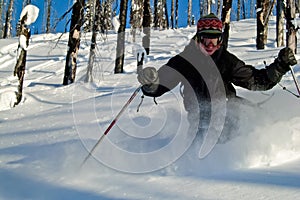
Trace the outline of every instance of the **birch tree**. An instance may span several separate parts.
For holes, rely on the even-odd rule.
[[[27,5],[31,4],[31,0],[23,0],[23,8]]]
[[[264,49],[265,44],[267,43],[268,27],[269,18],[272,12],[273,7],[275,3],[275,0],[272,1],[274,2],[270,2],[270,0],[257,0],[257,32],[256,45],[257,49]]]
[[[256,44],[256,48],[259,49],[264,49],[264,20],[263,16],[264,8],[264,0],[257,0],[257,21],[257,29]]]
[[[50,26],[51,14],[51,10],[52,0],[47,0],[46,5],[47,9],[46,16],[46,28],[45,32],[48,33],[52,32],[51,31]]]
[[[63,81],[63,85],[67,85],[74,82],[75,80],[77,65],[77,59],[80,43],[81,31],[81,27],[83,23],[84,15],[84,10],[85,0],[78,0],[74,3],[73,7],[71,21],[69,36],[68,45],[68,49],[66,57],[65,69]]]
[[[241,0],[237,0],[237,21],[241,20],[240,19],[241,3]]]
[[[17,76],[19,81],[16,94],[16,101],[13,106],[17,105],[21,102],[23,94],[23,86],[25,71],[26,64],[27,50],[28,49],[30,36],[31,36],[29,27],[28,26],[35,22],[38,16],[39,10],[36,6],[30,5],[29,5],[25,7],[24,8],[21,13],[20,19],[17,26],[17,34],[19,37],[19,42],[17,52],[17,61],[14,68],[14,76]]]
[[[218,0],[217,3],[217,16],[219,17],[221,13],[221,8],[220,10],[221,6],[221,0]]]
[[[143,12],[143,0],[132,0],[131,3],[130,21],[131,27],[131,33],[133,37],[133,41],[134,43],[136,38],[136,34],[137,30],[141,31],[142,26]]]
[[[151,22],[151,13],[150,0],[144,0],[143,18],[142,27],[143,25],[143,31],[144,35],[142,39],[142,44],[148,56],[150,51],[150,46]]]
[[[212,0],[207,0],[207,14],[209,14],[213,11],[211,11]]]
[[[3,23],[2,18],[3,8],[3,4],[4,4],[3,0],[0,0],[0,40],[3,36]]]
[[[120,13],[119,18],[120,24],[118,32],[117,41],[116,55],[115,68],[115,73],[123,73],[124,58],[125,44],[125,33],[127,14],[128,0],[121,0],[120,5]]]
[[[192,15],[191,17],[192,13],[192,0],[188,0],[188,10],[187,14],[188,12],[187,20],[187,24],[190,28],[191,26],[192,22],[191,24],[191,19]]]
[[[8,8],[6,12],[6,15],[4,29],[3,38],[9,38],[13,35],[11,35],[12,27],[12,23],[11,25],[12,20],[13,10],[14,0],[9,0]]]
[[[227,50],[228,44],[229,35],[230,25],[230,17],[232,5],[232,0],[223,0],[222,14],[221,18],[223,25],[223,40],[224,48],[226,48]]]
[[[99,31],[100,19],[100,2],[97,0],[93,0],[90,5],[91,5],[92,13],[93,13],[92,20],[93,27],[92,28],[92,33],[90,51],[89,58],[88,62],[86,78],[85,77],[85,82],[93,82],[93,73],[92,75],[94,63],[95,57],[96,40],[98,31]]]
[[[154,0],[154,27],[161,30],[162,29],[167,28],[166,10],[165,3],[166,0]]]
[[[168,13],[167,0],[163,0],[164,6],[164,12],[165,16],[164,21],[165,27],[163,27],[169,29],[169,17]]]
[[[171,3],[171,28],[174,29],[175,25],[174,27],[175,17],[175,10],[174,12],[175,8],[175,4],[174,0],[172,0]]]
[[[297,34],[298,26],[296,29],[294,22],[294,20],[296,16],[296,12],[295,1],[291,0],[286,0],[286,11],[285,15],[286,19],[286,46],[292,49],[295,54],[297,53]]]
[[[284,9],[283,0],[279,0],[277,1],[276,10],[276,37],[277,47],[285,46],[284,45]]]
[[[175,28],[178,29],[178,0],[176,0],[175,3]]]

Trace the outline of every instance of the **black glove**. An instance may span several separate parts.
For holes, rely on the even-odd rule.
[[[138,77],[137,77],[139,82],[143,85],[147,85],[156,84],[158,83],[158,74],[157,70],[153,67],[148,67],[142,70],[138,73]]]
[[[290,48],[286,47],[286,48],[281,49],[278,55],[278,57],[277,59],[280,66],[284,71],[288,71],[290,70],[289,66],[293,66],[293,65],[297,64],[297,61],[292,50]]]
[[[147,67],[142,70],[138,70],[138,74],[137,78],[139,82],[140,82],[143,87],[143,90],[149,93],[154,93],[158,87],[159,83],[159,79],[157,70],[153,67]]]

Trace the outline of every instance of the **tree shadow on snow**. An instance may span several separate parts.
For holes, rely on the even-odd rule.
[[[114,200],[115,198],[106,197],[92,192],[77,190],[79,189],[68,188],[64,186],[55,185],[48,182],[45,182],[32,179],[21,174],[15,173],[4,169],[0,169],[0,175],[1,179],[0,186],[0,199],[26,199],[49,200],[54,200],[52,199],[59,200],[61,199],[66,200],[70,199],[74,200],[77,199],[100,200],[98,199],[105,200]]]

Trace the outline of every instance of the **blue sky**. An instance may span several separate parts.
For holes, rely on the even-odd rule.
[[[73,2],[73,0],[52,0],[52,19],[51,24],[52,26],[55,22],[54,18],[58,18],[62,16],[71,6]],[[43,30],[44,8],[44,0],[31,0],[32,4],[35,5],[40,8],[40,13],[38,18],[36,22],[31,26],[32,32],[32,33],[39,32],[37,33],[42,33],[44,29]],[[179,20],[178,22],[180,27],[182,27],[186,26],[187,20],[187,4],[188,0],[180,0],[179,3],[179,11],[180,15]],[[199,9],[199,0],[194,0],[192,11],[192,13],[195,17],[195,21],[199,18],[200,14]],[[17,9],[14,10],[14,14],[18,20],[22,7],[22,1],[18,0],[20,1],[15,1],[15,6],[13,7]],[[59,23],[58,24],[56,31],[59,32],[63,32],[65,28],[66,21],[70,18],[71,12],[68,16]],[[233,20],[237,19],[236,18],[235,8],[236,6],[235,2],[234,0],[233,6],[233,10],[231,15]],[[216,10],[215,6],[214,4],[212,10],[214,11]],[[13,22],[13,26],[15,27],[16,22]],[[249,11],[247,11],[248,13],[248,17],[250,16]],[[69,23],[66,28],[69,29]],[[172,0],[168,0],[169,4]],[[169,14],[170,16],[170,12],[169,10]],[[153,2],[153,0],[150,1]],[[170,5],[169,8],[170,10]]]

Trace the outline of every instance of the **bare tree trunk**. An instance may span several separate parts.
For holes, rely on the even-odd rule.
[[[166,28],[166,21],[165,12],[166,14],[165,5],[165,1],[167,0],[154,0],[155,4],[154,5],[155,10],[154,11],[154,25],[155,29],[161,29],[159,30]]]
[[[257,3],[258,8],[257,17],[257,32],[256,45],[257,49],[264,49],[264,47],[267,42],[268,30],[268,26],[269,18],[272,12],[272,10],[274,6],[275,1],[274,0],[271,4],[270,1],[271,0],[258,0]]]
[[[52,0],[47,0],[47,12],[46,27],[46,33],[50,33],[51,32],[50,27],[51,14],[51,10]]]
[[[212,0],[207,0],[207,14],[210,14],[212,12],[211,9]]]
[[[207,1],[205,0],[199,0],[199,5],[200,15],[200,19],[204,14],[204,1]]]
[[[144,35],[142,39],[142,44],[148,56],[150,51],[150,46],[151,22],[151,13],[150,0],[144,0],[143,20],[142,27],[143,25],[143,31]]]
[[[242,13],[243,19],[246,19],[246,11],[245,0],[242,0]]]
[[[263,1],[265,0],[257,0],[257,30],[256,47],[258,49],[264,49],[264,15],[263,17],[264,12]]]
[[[176,0],[175,5],[175,28],[178,29],[178,0]]]
[[[164,25],[165,23],[165,28],[169,29],[169,17],[168,13],[167,0],[164,0],[164,8],[165,18],[165,22]]]
[[[87,73],[85,78],[85,82],[93,82],[93,73],[92,75],[94,63],[95,57],[95,51],[96,43],[97,31],[99,30],[99,26],[100,8],[100,2],[97,0],[93,0],[92,5],[91,3],[93,16],[92,15],[93,21],[92,19],[93,25],[91,42],[90,51],[88,63],[87,69]]]
[[[153,13],[154,17],[154,28],[157,29],[159,27],[158,22],[158,0],[154,0],[154,15]]]
[[[241,20],[240,19],[240,15],[241,5],[241,0],[237,0],[237,21]]]
[[[276,35],[277,47],[285,46],[284,45],[284,21],[283,0],[278,0],[277,3],[276,12],[277,10],[276,19]]]
[[[255,3],[256,1],[255,0],[251,0],[250,3],[250,18],[254,18],[254,9],[256,8]]]
[[[175,7],[175,4],[174,0],[172,0],[171,3],[171,28],[174,29],[174,22],[175,20],[174,21],[175,15],[174,11]]]
[[[218,0],[217,3],[217,16],[219,17],[221,13],[221,0]]]
[[[296,18],[295,5],[295,1],[291,0],[287,0],[286,14],[285,13],[286,21],[286,28],[287,32],[286,33],[286,46],[292,49],[295,54],[297,53],[297,30],[298,30],[293,23],[295,16]]]
[[[83,22],[84,14],[84,10],[85,0],[77,0],[74,5],[72,13],[70,29],[68,45],[68,50],[66,58],[65,71],[63,81],[63,85],[68,85],[69,83],[73,83],[75,80],[77,65],[77,58],[80,44],[81,28]]]
[[[124,58],[125,44],[125,33],[127,14],[127,8],[128,0],[121,0],[120,5],[120,17],[119,15],[120,22],[120,26],[118,32],[117,45],[116,54],[115,69],[115,73],[123,73]]]
[[[23,3],[23,8],[27,5],[31,4],[31,0],[24,0]]]
[[[4,27],[4,31],[3,38],[9,38],[13,35],[11,35],[12,27],[11,23],[12,19],[13,9],[14,0],[9,0],[9,4],[6,14],[6,18]]]
[[[188,10],[187,14],[188,13],[187,20],[187,24],[190,28],[191,26],[191,22],[192,8],[192,0],[188,0]]]
[[[223,0],[222,16],[221,18],[223,25],[224,29],[223,34],[223,44],[225,49],[227,49],[228,45],[229,36],[230,24],[230,16],[232,5],[232,0]]]
[[[27,18],[27,14],[25,15],[24,15],[20,21],[20,23],[18,29],[18,33],[20,37],[25,36],[26,40],[26,45],[25,49],[19,42],[18,49],[17,61],[14,70],[14,76],[18,75],[17,76],[19,81],[18,90],[16,93],[16,101],[14,104],[14,106],[18,105],[21,102],[22,98],[23,84],[25,72],[26,63],[27,49],[27,48],[29,44],[30,33],[30,29],[26,28],[25,23],[25,22]]]
[[[0,40],[3,36],[3,23],[2,19],[3,7],[3,2],[4,4],[3,0],[0,0]]]
[[[141,0],[132,0],[131,3],[130,21],[131,27],[131,33],[133,37],[133,42],[135,42],[136,36],[136,34],[137,30],[141,30],[142,26],[143,6],[143,1]]]

